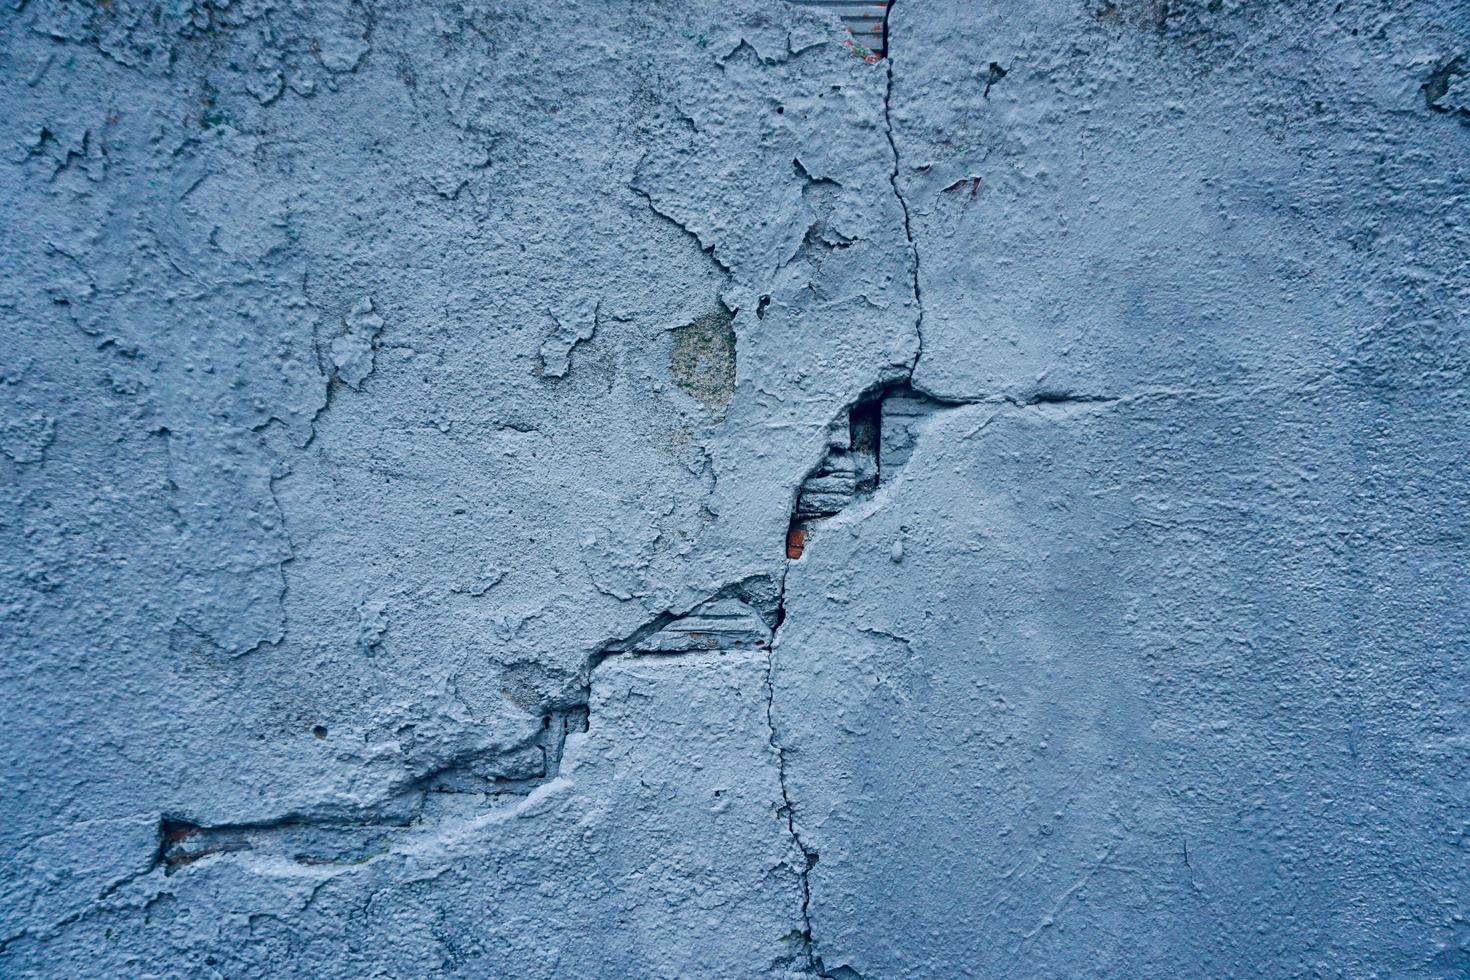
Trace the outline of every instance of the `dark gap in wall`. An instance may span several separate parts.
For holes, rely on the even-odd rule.
[[[864,465],[859,469],[854,486],[855,492],[869,494],[877,488],[880,478],[881,434],[881,399],[875,398],[867,401],[861,401],[849,410],[850,453],[854,460],[863,461]]]
[[[861,396],[829,426],[826,454],[801,484],[789,523],[786,541],[787,558],[801,558],[815,525],[839,513],[855,501],[870,497],[885,479],[891,479],[911,454],[919,423],[944,405],[903,383],[877,388]]]

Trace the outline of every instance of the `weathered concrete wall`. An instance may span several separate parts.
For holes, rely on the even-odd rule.
[[[765,2],[405,3],[21,0],[0,14],[5,272],[0,273],[0,558],[5,728],[0,973],[6,976],[1393,976],[1470,974],[1470,463],[1470,187],[1470,4],[897,0],[885,60],[865,59],[826,12]]]

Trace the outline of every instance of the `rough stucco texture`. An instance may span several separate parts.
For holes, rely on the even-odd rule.
[[[409,977],[1470,976],[1470,6],[1460,0],[1245,3],[1238,0],[897,0],[888,17],[888,59],[863,58],[830,12],[768,0],[405,3],[395,0],[10,0],[0,15],[0,626],[5,744],[0,812],[0,976]]]

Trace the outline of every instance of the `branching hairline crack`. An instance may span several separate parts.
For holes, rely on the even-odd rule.
[[[1118,398],[1044,390],[1027,397],[1004,395],[973,399],[939,399],[915,389],[908,382],[890,382],[865,392],[844,408],[829,428],[823,458],[809,471],[793,500],[788,520],[787,559],[781,573],[774,628],[767,652],[766,691],[769,740],[776,757],[782,816],[791,839],[803,858],[798,871],[801,888],[800,933],[807,972],[820,977],[830,977],[819,953],[813,927],[811,871],[820,856],[802,839],[787,776],[786,755],[775,718],[775,655],[782,626],[786,620],[786,589],[792,561],[799,561],[807,546],[807,534],[857,502],[868,499],[902,470],[927,419],[937,413],[984,405],[996,406],[997,413],[1011,409],[1035,411],[1062,405],[1069,410],[1117,403]],[[907,645],[908,638],[883,633]],[[848,975],[844,968],[838,967],[838,975]]]

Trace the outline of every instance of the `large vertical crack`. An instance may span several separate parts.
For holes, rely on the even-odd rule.
[[[910,209],[899,184],[900,156],[894,135],[891,108],[894,79],[893,62],[893,45],[890,30],[890,21],[897,2],[890,2],[885,10],[883,24],[886,75],[883,110],[885,135],[891,151],[892,163],[889,179],[895,197],[902,211],[904,231],[910,254],[909,268],[911,280],[911,290],[916,308],[915,329],[917,345],[913,362],[908,370],[911,381],[923,355],[924,340],[923,329],[924,311],[920,281],[920,261],[919,252],[913,235]]]
[[[799,873],[801,900],[799,936],[807,972],[818,977],[850,980],[858,974],[850,967],[841,964],[828,969],[819,954],[813,928],[811,871],[818,862],[819,854],[802,839],[787,778],[786,755],[775,720],[775,689],[774,656],[786,617],[786,589],[792,561],[800,559],[811,531],[859,501],[870,499],[884,481],[891,481],[907,461],[922,420],[946,405],[901,383],[870,390],[850,404],[829,427],[824,458],[809,471],[793,501],[786,542],[787,557],[779,582],[771,641],[767,649],[766,692],[769,741],[776,756],[781,815],[791,839],[802,858]]]
[[[802,856],[802,867],[798,870],[802,892],[801,911],[801,938],[807,971],[822,977],[829,976],[815,947],[811,915],[811,871],[820,857],[802,841],[796,822],[793,802],[788,788],[784,748],[781,744],[774,716],[774,656],[780,628],[785,618],[785,588],[792,558],[789,551],[781,577],[776,621],[767,653],[766,694],[769,740],[777,759],[779,788],[781,795],[781,812],[792,840]],[[916,350],[907,377],[912,380],[923,354],[923,306],[920,282],[919,253],[913,236],[911,211],[899,185],[900,157],[894,136],[891,109],[893,86],[893,69],[890,21],[895,3],[890,2],[884,11],[883,30],[884,56],[886,76],[883,103],[884,130],[892,158],[889,181],[903,216],[903,227],[910,255],[909,270],[915,313]],[[792,527],[796,526],[793,513]]]
[[[802,864],[798,871],[801,890],[801,920],[800,937],[806,970],[823,976],[820,958],[815,955],[810,910],[811,893],[810,871],[817,861],[817,854],[806,847],[795,824],[793,804],[787,786],[784,748],[780,742],[774,718],[774,654],[780,627],[785,617],[785,589],[790,563],[789,558],[781,575],[777,613],[777,621],[767,653],[766,688],[767,701],[766,710],[769,742],[776,755],[778,782],[781,798],[780,815],[784,818],[789,835],[802,856]]]

